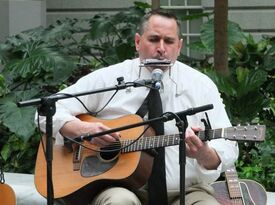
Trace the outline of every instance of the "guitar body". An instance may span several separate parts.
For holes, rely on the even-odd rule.
[[[267,196],[264,187],[260,184],[255,181],[251,180],[240,180],[240,186],[242,194],[242,198],[230,198],[229,192],[228,191],[227,182],[223,181],[218,181],[211,184],[215,191],[215,197],[220,204],[225,205],[266,205],[267,201]]]
[[[0,194],[1,204],[6,205],[16,205],[16,196],[14,191],[9,185],[4,183],[0,183]]]
[[[76,193],[83,191],[81,190],[88,192],[88,196],[92,199],[94,195],[103,189],[109,186],[123,186],[132,189],[141,187],[146,183],[151,173],[153,158],[149,155],[140,151],[120,154],[112,164],[110,169],[100,172],[93,176],[86,176],[83,166],[78,170],[74,171],[73,156],[73,152],[69,152],[63,145],[54,145],[53,148],[52,175],[54,198],[72,197]],[[44,153],[42,143],[40,143],[36,161],[35,174],[35,187],[42,196],[47,197],[47,174],[46,170],[47,167]],[[111,128],[119,127],[143,121],[138,115],[129,115],[112,120],[101,120],[85,114],[78,116],[81,120],[91,122],[101,122]],[[128,130],[120,131],[121,139],[135,139],[143,133],[144,127],[137,127]],[[82,156],[80,164],[83,163],[83,160],[89,157],[96,159],[97,153],[83,147]],[[89,169],[93,169],[93,167],[97,167],[97,164],[90,164]],[[97,148],[86,142],[85,146],[91,146],[91,148]],[[99,163],[108,165],[109,162],[102,162],[98,160]]]

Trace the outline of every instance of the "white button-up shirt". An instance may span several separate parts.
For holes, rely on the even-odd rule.
[[[208,104],[213,104],[214,109],[207,111],[212,129],[230,127],[231,125],[226,113],[219,93],[216,86],[207,76],[196,70],[180,62],[176,61],[172,67],[164,72],[163,77],[163,86],[160,91],[163,105],[163,112],[176,112],[183,111],[190,108],[201,106]],[[124,77],[124,82],[132,82],[139,79],[150,79],[151,73],[147,68],[139,67],[140,63],[138,58],[133,60],[127,60],[121,63],[97,70],[83,77],[75,84],[60,92],[64,93],[75,93],[110,87],[117,85],[117,77]],[[208,142],[210,146],[215,149],[221,160],[221,164],[217,170],[207,170],[200,166],[195,159],[186,158],[186,162],[185,183],[187,187],[193,184],[202,183],[210,183],[214,181],[219,177],[221,172],[234,163],[238,156],[238,147],[236,142],[228,141],[221,139],[217,139]],[[136,113],[146,97],[149,91],[147,87],[131,87],[117,92],[117,93],[108,105],[98,114],[97,118],[113,119],[124,115]],[[72,98],[64,100],[61,100],[56,103],[56,113],[53,118],[53,132],[56,137],[56,143],[63,143],[63,138],[58,132],[65,122],[76,119],[77,114],[88,113],[78,100]],[[166,157],[166,170],[167,186],[168,190],[174,191],[179,190],[180,177],[179,158],[179,146],[165,147]],[[78,97],[84,102],[88,109],[94,112],[98,111],[108,102],[114,91]],[[189,127],[192,126],[204,126],[200,119],[205,118],[205,113],[203,112],[187,117]],[[165,134],[174,134],[178,133],[178,129],[175,125],[175,120],[165,122]],[[45,118],[41,117],[40,122],[45,129]]]

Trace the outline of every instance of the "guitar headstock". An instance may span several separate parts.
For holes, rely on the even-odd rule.
[[[265,125],[249,125],[245,126],[235,126],[227,128],[224,129],[224,138],[226,139],[240,141],[250,141],[259,142],[264,141],[265,137],[265,132],[266,128]]]

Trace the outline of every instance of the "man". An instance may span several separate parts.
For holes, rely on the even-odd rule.
[[[177,60],[183,44],[180,34],[180,28],[176,17],[170,14],[158,11],[154,11],[147,14],[142,21],[139,31],[135,36],[135,46],[140,58],[125,61],[121,63],[98,70],[82,78],[75,84],[65,89],[61,93],[75,93],[117,85],[116,78],[123,76],[126,82],[132,82],[138,79],[150,79],[152,69],[140,66],[142,61],[148,59],[169,60],[174,64],[170,67],[160,67],[163,71],[163,87],[160,92],[164,112],[178,112],[194,107],[210,104],[214,104],[214,109],[207,112],[211,125],[213,129],[231,126],[218,91],[215,85],[208,77]],[[195,133],[204,127],[201,119],[205,118],[205,113],[198,113],[187,118],[189,126],[185,134],[186,152],[186,172],[185,185],[186,189],[185,204],[214,205],[218,203],[213,196],[213,191],[209,183],[214,182],[226,168],[232,165],[238,157],[238,147],[236,143],[220,139],[204,142],[197,137]],[[109,92],[79,97],[88,109],[96,113],[98,118],[113,119],[124,115],[136,113],[144,101],[150,89],[143,87],[121,90],[109,101],[114,92]],[[57,102],[57,111],[54,117],[53,129],[56,134],[56,143],[63,143],[63,136],[73,138],[84,134],[101,132],[109,129],[105,124],[82,121],[74,116],[87,112],[83,106],[76,99],[68,99]],[[122,187],[111,187],[96,195],[91,204],[147,204],[146,188],[135,190],[135,194],[131,191]],[[165,147],[166,181],[169,204],[179,204],[179,195],[180,172],[179,165],[179,150],[178,146]],[[103,147],[119,139],[119,132],[93,138],[90,143]],[[164,124],[165,135],[178,133],[178,129],[175,125],[175,121],[169,121]],[[41,119],[44,125],[46,120]]]

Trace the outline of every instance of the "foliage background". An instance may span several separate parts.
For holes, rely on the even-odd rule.
[[[16,172],[33,173],[37,148],[41,136],[34,124],[34,114],[37,107],[18,107],[17,102],[50,95],[71,84],[80,77],[94,70],[135,56],[134,35],[140,18],[151,8],[149,4],[136,2],[134,6],[125,11],[113,15],[99,14],[87,20],[67,19],[60,21],[46,28],[41,27],[23,32],[8,38],[0,46],[0,152],[5,171]],[[178,16],[182,21],[195,19],[207,16],[210,20],[201,26],[201,40],[188,46],[202,54],[202,59],[190,58],[181,54],[179,59],[209,75],[217,85],[222,95],[229,116],[233,124],[254,123],[259,123],[267,125],[266,139],[264,143],[256,144],[240,144],[240,156],[237,166],[240,178],[247,178],[256,180],[261,183],[270,191],[275,191],[273,183],[275,179],[275,164],[274,160],[275,152],[275,101],[274,97],[275,83],[275,38],[264,37],[256,41],[251,35],[244,33],[236,23],[229,22],[228,30],[229,60],[230,76],[222,76],[213,70],[213,50],[214,46],[213,27],[213,21],[210,14],[198,14],[190,16]],[[88,33],[86,27],[80,26],[84,23],[88,24]],[[86,33],[80,38],[75,37],[84,32]]]

